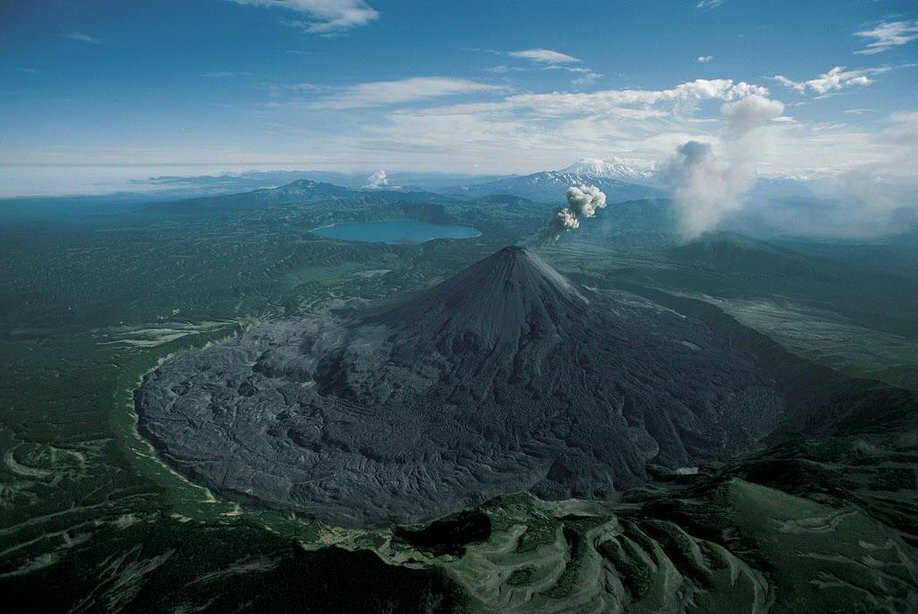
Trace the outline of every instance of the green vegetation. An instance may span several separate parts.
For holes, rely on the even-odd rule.
[[[346,203],[272,206],[204,217],[142,211],[35,221],[18,214],[0,222],[0,574],[3,594],[37,609],[202,608],[201,585],[217,596],[214,608],[297,589],[275,607],[342,606],[334,592],[369,595],[366,608],[431,603],[448,610],[458,598],[470,610],[781,611],[915,611],[918,607],[915,569],[918,443],[914,428],[801,441],[638,490],[618,502],[544,502],[525,494],[502,497],[482,506],[492,521],[489,539],[467,545],[462,556],[437,556],[393,541],[389,531],[342,530],[282,511],[253,509],[217,499],[163,467],[148,444],[136,435],[131,395],[140,377],[168,354],[187,351],[282,314],[383,305],[434,283],[494,250],[532,235],[551,210],[521,201],[462,203],[453,199],[441,203],[448,219],[479,228],[481,238],[410,245],[343,243],[310,236],[307,230],[330,219],[360,219]],[[623,225],[609,229],[601,222],[540,251],[549,261],[585,284],[637,288],[704,300],[803,355],[850,373],[918,389],[915,283],[904,274],[918,261],[914,244],[832,249],[809,243],[764,244],[737,240],[681,252],[670,235]],[[838,276],[855,261],[857,275]]]

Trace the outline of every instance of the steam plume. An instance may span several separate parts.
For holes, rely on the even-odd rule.
[[[767,145],[760,130],[769,125],[784,112],[783,103],[753,93],[738,101],[725,104],[721,107],[721,114],[727,123],[724,132],[715,145],[691,140],[678,147],[676,156],[665,165],[664,172],[670,183],[676,186],[674,201],[681,220],[683,235],[687,238],[694,238],[715,227],[732,212],[742,208],[746,194],[754,179],[755,164]]]
[[[389,179],[385,170],[378,170],[367,178],[367,184],[364,188],[383,188],[389,186]]]

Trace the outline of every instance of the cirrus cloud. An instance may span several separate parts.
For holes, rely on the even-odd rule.
[[[540,48],[531,49],[508,52],[507,55],[514,58],[525,59],[536,62],[548,64],[557,64],[580,63],[580,59],[564,53],[548,49]]]
[[[240,4],[286,9],[307,15],[306,21],[295,22],[295,25],[301,25],[309,32],[323,34],[338,32],[367,24],[379,18],[379,13],[363,0],[230,0]]]
[[[371,82],[358,84],[345,88],[338,93],[312,102],[308,106],[318,109],[349,109],[404,104],[446,96],[497,91],[500,87],[465,79],[442,77],[415,77],[399,80]]]
[[[843,66],[836,66],[828,71],[812,79],[804,81],[794,81],[782,75],[774,75],[774,80],[803,94],[809,90],[821,95],[853,86],[864,86],[874,83],[870,76],[887,72],[892,68],[884,67],[853,70],[848,70]]]
[[[871,28],[866,29],[853,33],[859,37],[873,39],[864,49],[854,52],[861,55],[870,55],[884,52],[894,47],[904,45],[918,38],[918,20],[885,21]]]
[[[102,44],[101,40],[95,37],[86,34],[81,32],[72,32],[65,35],[64,36],[69,39],[86,43],[98,45]]]
[[[503,55],[517,59],[528,60],[530,67],[512,67],[504,65],[493,67],[490,72],[505,73],[512,71],[526,71],[530,70],[549,71],[563,71],[573,74],[571,84],[577,86],[585,86],[590,85],[602,78],[602,74],[580,64],[584,64],[581,59],[558,51],[542,48],[534,48],[523,50],[507,52]]]

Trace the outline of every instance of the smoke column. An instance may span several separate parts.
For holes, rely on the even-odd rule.
[[[676,156],[664,166],[664,173],[675,187],[674,202],[681,221],[683,236],[688,239],[693,239],[714,228],[731,213],[742,208],[746,194],[754,179],[755,164],[767,146],[761,129],[769,125],[783,113],[784,105],[780,102],[754,94],[721,107],[721,114],[727,124],[716,148],[710,144],[696,141],[688,141],[677,148]]]
[[[549,228],[539,236],[538,242],[559,238],[562,233],[580,228],[581,219],[593,217],[599,209],[606,207],[607,201],[606,194],[597,187],[583,184],[577,186],[571,186],[567,192],[567,206],[557,211]]]

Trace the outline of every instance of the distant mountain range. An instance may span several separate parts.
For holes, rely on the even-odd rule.
[[[207,198],[214,198],[231,209],[264,206],[291,199],[295,202],[319,202],[324,199],[356,197],[360,194],[435,194],[474,199],[494,195],[511,195],[546,204],[556,205],[563,201],[565,191],[570,185],[585,183],[598,186],[606,192],[612,202],[664,197],[669,193],[652,169],[643,164],[614,157],[604,158],[583,158],[563,168],[524,175],[473,175],[454,173],[399,171],[387,172],[388,184],[367,188],[369,172],[339,172],[304,170],[251,171],[195,176],[156,176],[130,181],[136,190],[83,196],[0,198],[0,215],[55,217],[95,209],[102,213],[145,208],[153,203],[176,202],[159,210],[177,210],[194,201],[196,206],[205,207]],[[814,189],[818,182],[804,178],[759,178],[750,194],[750,201],[767,204],[784,200],[794,206],[802,201],[826,203],[829,197],[819,195]],[[258,194],[251,197],[241,194]]]
[[[366,188],[369,178],[369,172],[354,172],[350,173],[308,170],[279,170],[275,171],[252,171],[214,175],[186,176],[159,176],[136,180],[130,183],[147,193],[170,195],[174,198],[186,198],[233,193],[276,187],[301,179],[355,189]],[[389,184],[367,189],[375,190],[428,191],[440,188],[494,180],[504,177],[500,175],[472,175],[466,174],[399,171],[389,173]]]
[[[664,191],[642,183],[629,183],[626,179],[642,182],[650,181],[651,172],[629,166],[616,160],[583,159],[564,169],[545,171],[523,176],[511,176],[458,186],[452,184],[430,192],[415,185],[403,187],[375,188],[356,188],[303,178],[279,186],[236,193],[178,199],[153,204],[150,209],[164,213],[189,213],[224,212],[257,209],[285,204],[308,204],[332,200],[373,201],[382,203],[405,202],[431,202],[446,203],[460,199],[476,199],[487,196],[507,195],[542,203],[554,204],[564,202],[566,190],[573,185],[585,184],[594,185],[605,191],[612,203],[663,196]],[[199,178],[192,183],[200,184],[205,178]]]
[[[472,205],[485,199],[504,198],[520,199],[511,208],[534,213],[540,204],[549,208],[563,206],[569,186],[584,184],[597,186],[606,193],[611,204],[632,203],[616,209],[616,229],[640,230],[656,233],[677,233],[678,223],[667,190],[652,185],[653,171],[613,159],[583,159],[561,169],[429,189],[399,180],[400,187],[350,187],[304,177],[279,186],[227,194],[169,199],[148,199],[144,206],[152,213],[195,215],[248,211],[287,205],[320,205],[329,213],[361,220],[404,216],[425,221],[446,221],[447,217],[442,207],[453,205]],[[773,233],[770,213],[780,206],[788,210],[820,203],[812,190],[811,182],[793,179],[769,179],[761,178],[751,192],[748,205],[742,213],[724,224],[723,228],[747,234],[766,236]],[[606,232],[611,230],[604,225],[600,230]],[[506,207],[510,201],[500,203]]]
[[[136,193],[135,197],[156,201],[172,200],[186,204],[194,199],[196,205],[204,205],[207,198],[218,198],[230,207],[246,204],[241,208],[270,205],[273,201],[314,202],[329,198],[352,197],[359,193],[435,193],[474,198],[498,194],[508,194],[540,202],[553,204],[563,199],[566,189],[572,185],[587,183],[602,188],[616,202],[664,195],[662,190],[653,188],[654,177],[651,170],[616,158],[601,159],[584,158],[562,169],[543,171],[523,176],[471,175],[393,171],[388,173],[389,185],[368,188],[366,173],[339,173],[323,171],[270,171],[190,177],[167,176],[135,181],[135,185],[155,189],[145,194]],[[239,199],[242,194],[259,195]]]
[[[323,182],[318,182],[307,179],[300,179],[275,188],[268,188],[235,194],[212,196],[157,203],[150,207],[151,211],[163,213],[180,213],[187,214],[220,213],[260,209],[280,205],[303,205],[338,200],[350,203],[380,204],[399,203],[440,203],[458,202],[456,198],[422,191],[384,190],[366,190],[354,189]]]
[[[564,203],[566,191],[572,185],[586,184],[598,187],[605,192],[611,202],[622,202],[639,199],[661,197],[666,194],[663,190],[649,186],[630,183],[611,176],[595,175],[587,173],[585,168],[571,170],[569,168],[555,171],[545,171],[523,176],[517,176],[486,182],[448,189],[447,193],[471,197],[475,197],[492,194],[509,194],[544,203]]]

